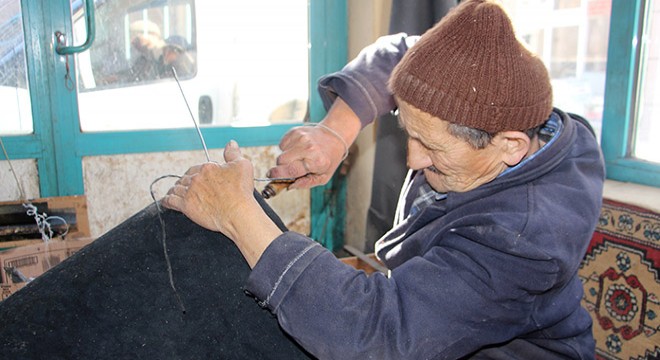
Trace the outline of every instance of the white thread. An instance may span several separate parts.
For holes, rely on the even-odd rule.
[[[260,306],[265,307],[268,305],[272,297],[278,288],[283,279],[286,274],[295,263],[301,258],[310,250],[318,244],[313,243],[309,245],[299,254],[290,262],[287,265],[283,271],[278,278],[278,279],[274,285],[273,288],[264,301],[259,303]]]
[[[29,216],[34,217],[38,230],[41,235],[43,241],[47,243],[53,238],[53,233],[50,221],[55,220],[61,221],[66,227],[66,231],[58,236],[64,237],[69,232],[69,226],[65,219],[59,216],[49,216],[45,213],[39,214],[37,207],[27,200],[23,189],[9,157],[3,142],[0,137],[0,146],[2,149],[7,162],[14,177],[19,191],[20,200],[23,201],[23,207],[27,209],[26,213]]]
[[[64,237],[69,232],[69,226],[64,218],[57,216],[49,216],[45,213],[39,214],[37,207],[31,203],[29,202],[21,204],[27,209],[26,214],[33,217],[37,225],[39,233],[40,233],[45,247],[45,263],[48,269],[52,268],[50,261],[49,248],[49,244],[53,237],[53,233],[50,221],[55,219],[61,221],[66,227],[65,232],[58,236]]]
[[[342,161],[343,161],[348,157],[349,153],[349,149],[348,145],[341,135],[336,131],[325,125],[320,123],[304,123],[303,126],[321,127],[329,132],[339,139],[344,147],[344,154],[341,160]]]
[[[39,214],[37,207],[27,200],[25,193],[19,180],[16,172],[8,155],[8,154],[1,137],[0,139],[0,147],[1,147],[7,162],[15,180],[19,191],[19,200],[23,201],[22,205],[26,210],[26,215],[33,217],[37,226],[38,230],[45,245],[45,259],[46,265],[49,269],[51,268],[49,252],[49,248],[48,246],[53,237],[53,233],[50,221],[55,220],[61,221],[66,227],[65,232],[59,235],[59,236],[63,237],[67,235],[69,230],[69,226],[65,219],[59,216],[49,216],[45,213]]]
[[[26,212],[28,216],[33,216],[37,225],[43,241],[47,244],[53,237],[53,233],[52,228],[50,222],[52,220],[57,220],[61,221],[66,226],[66,231],[58,236],[64,237],[69,232],[69,227],[65,219],[59,216],[49,216],[45,213],[39,214],[38,210],[36,206],[28,202],[21,205],[28,210]]]

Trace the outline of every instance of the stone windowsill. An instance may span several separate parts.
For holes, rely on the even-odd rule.
[[[627,183],[610,180],[606,180],[604,191],[604,198],[641,207],[657,212],[660,212],[660,188],[647,186],[631,183]]]

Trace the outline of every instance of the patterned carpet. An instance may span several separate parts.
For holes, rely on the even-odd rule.
[[[583,305],[590,311],[594,324],[594,336],[596,340],[596,358],[610,360],[617,359],[660,359],[660,214],[644,209],[608,200],[604,200],[599,223],[579,272],[584,288]]]

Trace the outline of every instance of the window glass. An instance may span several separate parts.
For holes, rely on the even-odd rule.
[[[188,109],[173,76],[173,66],[194,117],[202,125],[254,126],[283,122],[302,121],[307,111],[308,89],[308,24],[307,1],[299,0],[270,1],[266,0],[228,1],[206,0],[96,0],[96,39],[90,50],[77,56],[79,106],[82,131],[153,129],[188,127],[192,125]],[[81,11],[75,8],[79,0],[72,0],[76,44],[85,40],[85,22]]]
[[[575,8],[580,6],[581,0],[555,0],[555,9]]]
[[[633,156],[640,159],[660,163],[660,151],[657,140],[660,136],[660,101],[660,8],[652,1],[648,1],[647,20],[642,41],[642,52],[638,84],[639,84],[637,108],[633,146]]]
[[[25,47],[20,0],[0,0],[0,107],[2,114],[0,121],[0,135],[24,134],[33,133],[33,128],[30,99],[29,95],[25,57]]]
[[[552,30],[552,54],[549,72],[552,79],[572,79],[576,78],[577,72],[578,37],[576,35],[580,29],[576,26],[568,26],[566,27],[557,27]]]
[[[528,47],[542,59],[549,71],[553,87],[553,98],[555,106],[565,111],[575,113],[587,118],[600,138],[603,107],[611,0],[501,0],[507,10],[519,37],[527,43]]]
[[[192,13],[192,3],[180,1],[160,1],[152,5],[143,1],[111,1],[97,3],[96,20],[96,39],[92,48],[78,61],[79,77],[79,91],[86,91],[146,84],[173,77],[171,67],[175,68],[180,79],[188,79],[195,75],[196,46],[193,32]],[[73,1],[76,35],[86,36],[82,9],[76,9],[76,5],[83,3],[80,1]]]

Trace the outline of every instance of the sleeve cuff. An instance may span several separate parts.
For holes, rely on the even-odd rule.
[[[356,114],[360,120],[362,128],[371,123],[374,119],[380,115],[378,106],[370,94],[376,91],[373,89],[369,89],[370,85],[366,79],[360,81],[361,75],[356,73],[339,72],[324,76],[319,81],[318,89],[325,108],[329,109],[337,97],[341,97]]]
[[[274,240],[264,252],[249,276],[246,286],[246,291],[257,299],[258,303],[261,307],[268,308],[271,312],[276,313],[279,306],[297,279],[314,260],[318,256],[327,250],[316,242],[300,234],[293,232],[286,232]]]

